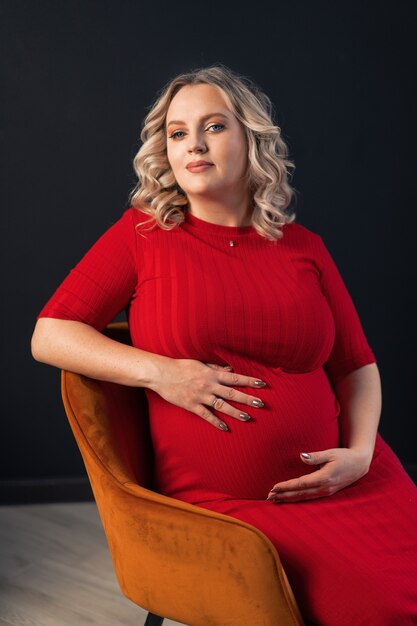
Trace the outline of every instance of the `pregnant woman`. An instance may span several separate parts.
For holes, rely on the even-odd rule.
[[[145,388],[156,463],[156,486],[163,494],[243,520],[264,532],[277,548],[306,623],[318,626],[410,626],[417,623],[417,490],[395,454],[377,431],[381,408],[381,384],[375,356],[366,339],[355,306],[322,237],[298,223],[289,209],[293,193],[287,178],[291,166],[279,129],[272,121],[270,100],[253,82],[220,64],[178,76],[168,83],[146,117],[134,163],[139,180],[121,217],[108,228],[67,276],[39,314],[32,341],[32,353],[37,360],[99,379]],[[126,310],[133,347],[119,344],[100,333],[121,310]]]

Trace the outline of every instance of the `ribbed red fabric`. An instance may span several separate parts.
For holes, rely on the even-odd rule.
[[[106,231],[69,274],[38,316],[83,321],[101,330],[125,307],[134,345],[140,349],[175,358],[185,358],[231,366],[236,373],[258,377],[268,383],[264,389],[237,387],[242,391],[262,398],[266,407],[258,409],[231,401],[231,405],[250,413],[254,420],[242,423],[210,407],[231,429],[225,433],[192,413],[166,401],[154,391],[146,389],[156,461],[156,484],[161,493],[247,521],[262,530],[276,545],[306,621],[322,626],[410,626],[417,623],[417,490],[388,444],[378,435],[370,472],[356,483],[327,498],[289,504],[277,504],[265,500],[270,489],[277,482],[315,471],[301,462],[298,453],[323,450],[339,446],[338,416],[341,408],[331,385],[336,379],[377,359],[368,343],[353,302],[337,268],[321,237],[298,223],[284,225],[282,240],[272,242],[259,235],[252,226],[230,227],[211,223],[185,212],[185,222],[171,230],[143,230],[139,224],[150,217],[131,207]]]

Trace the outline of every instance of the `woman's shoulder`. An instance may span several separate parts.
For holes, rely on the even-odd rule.
[[[317,242],[321,237],[318,233],[297,222],[287,223],[284,227],[284,237],[286,233],[290,238],[291,238],[297,241],[312,242]]]
[[[136,226],[145,222],[153,218],[151,214],[146,212],[139,208],[130,205],[127,209],[125,209],[120,219],[132,222]]]
[[[156,222],[154,217],[151,213],[134,206],[127,207],[117,221],[120,230],[126,233],[128,232],[135,233],[135,237],[143,232],[151,232],[156,226]]]

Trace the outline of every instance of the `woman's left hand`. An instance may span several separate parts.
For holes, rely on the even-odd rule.
[[[353,483],[362,477],[367,473],[373,454],[352,448],[336,448],[322,451],[307,453],[308,459],[303,452],[299,458],[308,466],[316,465],[320,466],[316,471],[298,478],[276,483],[271,490],[267,498],[275,502],[295,502],[319,498],[331,495]]]

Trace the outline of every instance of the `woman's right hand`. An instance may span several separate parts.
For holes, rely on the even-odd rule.
[[[260,388],[267,385],[262,381],[257,381],[262,384],[254,383],[258,379],[228,371],[233,368],[209,363],[207,364],[191,359],[178,359],[165,357],[159,367],[159,374],[156,380],[146,386],[155,391],[163,398],[169,402],[192,412],[222,430],[228,430],[227,425],[216,417],[208,408],[213,408],[241,421],[246,421],[251,418],[248,414],[234,407],[226,401],[232,400],[249,406],[261,408],[264,404],[258,396],[250,395],[235,389],[230,385]],[[253,404],[254,399],[260,404]]]

